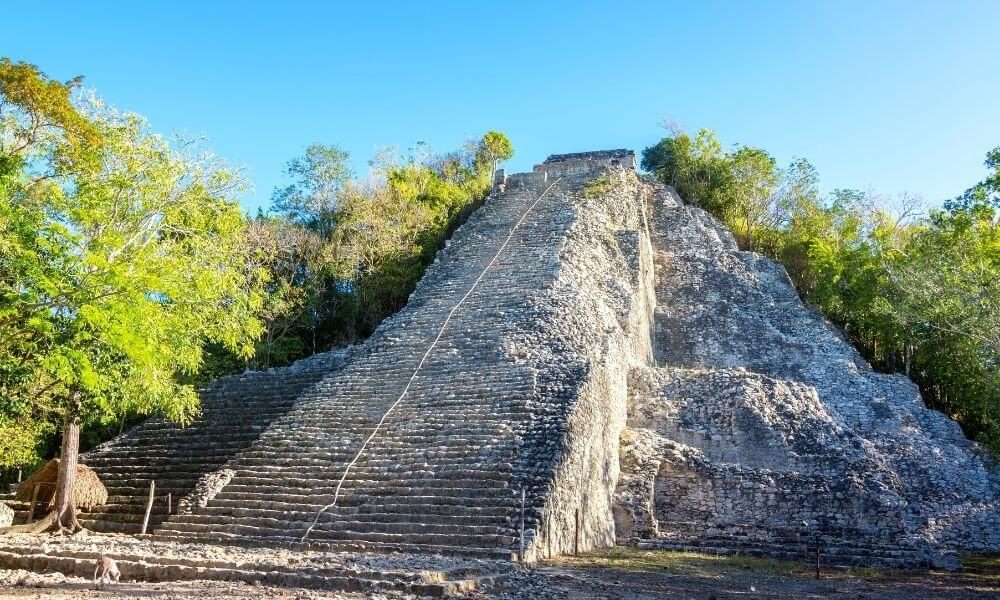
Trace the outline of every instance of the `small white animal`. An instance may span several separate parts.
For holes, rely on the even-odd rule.
[[[116,563],[112,558],[102,555],[95,570],[94,579],[94,584],[100,589],[109,584],[113,581],[117,583],[121,575]]]

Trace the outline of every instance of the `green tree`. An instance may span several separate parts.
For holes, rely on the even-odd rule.
[[[895,284],[893,315],[905,336],[897,349],[907,372],[920,382],[931,402],[957,419],[968,432],[1000,455],[1000,226],[998,222],[1000,166],[997,161],[998,149],[988,155],[986,164],[995,171],[985,180],[911,228],[899,257],[885,265]]]
[[[780,175],[776,167],[776,161],[762,149],[742,147],[731,154],[727,162],[731,173],[727,205],[728,221],[734,225],[733,229],[741,241],[741,246],[752,251],[758,249],[757,241],[763,230],[776,227],[775,218],[777,214],[777,193],[780,183]]]
[[[253,360],[253,367],[263,368],[290,363],[310,351],[315,354],[317,347],[317,329],[321,316],[323,297],[326,292],[333,263],[334,245],[325,242],[320,235],[281,215],[259,217],[249,224],[247,238],[250,253],[261,269],[268,273],[263,303],[258,314],[264,326],[264,333],[257,342]]]
[[[72,497],[82,425],[116,419],[122,415],[160,413],[183,424],[198,413],[198,399],[192,387],[178,382],[179,375],[198,370],[206,341],[219,343],[247,356],[261,330],[256,314],[260,306],[259,274],[250,270],[243,241],[244,219],[234,199],[241,181],[228,167],[205,155],[179,151],[151,131],[141,116],[118,114],[95,101],[84,107],[72,121],[89,123],[101,144],[85,148],[91,168],[67,170],[63,153],[75,143],[59,126],[50,141],[33,147],[34,157],[22,148],[14,150],[18,171],[6,176],[0,203],[0,240],[15,252],[0,255],[0,338],[22,367],[18,372],[2,372],[0,393],[13,400],[0,409],[6,422],[55,420],[61,424],[62,444],[55,510],[33,528],[78,529]],[[37,118],[37,109],[5,93],[4,102],[20,115],[5,119],[1,139],[10,139],[13,125]],[[55,165],[39,186],[34,165]]]
[[[492,130],[483,135],[479,147],[476,159],[490,165],[490,175],[496,172],[499,163],[511,159],[514,154],[513,145],[507,136],[501,132]]]
[[[338,211],[338,196],[342,187],[353,179],[353,173],[347,163],[350,155],[336,146],[314,143],[307,148],[304,156],[293,159],[287,164],[287,173],[294,181],[286,187],[275,190],[272,196],[272,210],[297,222],[320,235],[325,241],[332,237]]]
[[[5,392],[7,408],[0,411],[0,469],[34,462],[39,441],[52,430],[52,424],[25,400],[34,382],[33,376],[51,341],[49,319],[33,317],[34,308],[20,300],[20,276],[42,281],[51,275],[50,266],[37,258],[46,250],[35,233],[44,225],[45,215],[35,198],[59,196],[58,180],[95,167],[96,148],[101,144],[99,129],[79,112],[70,99],[82,80],[79,76],[65,84],[49,79],[33,65],[0,57],[0,388]]]
[[[728,212],[730,199],[727,192],[731,185],[732,170],[729,157],[724,151],[714,132],[702,128],[693,139],[682,133],[664,138],[657,144],[643,151],[641,163],[642,168],[652,173],[665,183],[674,187],[682,197],[714,214],[722,215]]]
[[[99,131],[71,102],[71,94],[82,84],[82,76],[63,83],[49,79],[34,65],[1,57],[0,62],[0,125],[4,135],[0,139],[0,178],[25,178],[36,186],[60,174],[77,171],[92,165],[95,156],[92,150],[101,143]]]
[[[351,186],[345,190],[336,238],[340,276],[350,291],[353,309],[347,328],[361,336],[367,335],[380,321],[403,307],[409,295],[447,237],[478,205],[490,189],[492,172],[498,162],[512,155],[507,137],[498,132],[491,132],[458,152],[437,158],[421,146],[418,154],[400,164],[393,161],[383,161],[386,166],[380,173],[385,182]]]
[[[885,209],[883,199],[858,190],[834,190],[826,199],[819,199],[816,170],[806,161],[799,159],[781,171],[763,150],[737,147],[733,152],[723,152],[713,133],[702,130],[694,140],[677,133],[644,150],[642,166],[664,182],[675,187],[684,198],[705,208],[731,228],[743,248],[765,252],[783,263],[800,295],[842,328],[863,355],[879,370],[904,372],[917,382],[927,403],[956,419],[966,431],[1000,456],[1000,320],[1000,147],[987,153],[988,177],[926,217],[910,223],[905,209],[898,218]]]

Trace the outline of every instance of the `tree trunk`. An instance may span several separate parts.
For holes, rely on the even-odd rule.
[[[74,391],[71,406],[64,418],[63,435],[60,457],[56,491],[54,512],[57,528],[61,531],[75,532],[82,528],[76,518],[75,497],[74,493],[79,453],[79,442],[80,434],[79,421],[80,403],[79,392]]]

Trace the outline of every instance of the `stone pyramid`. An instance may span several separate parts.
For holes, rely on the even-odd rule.
[[[491,194],[439,253],[403,310],[387,320],[359,347],[317,355],[286,368],[223,378],[202,392],[203,417],[185,429],[154,418],[82,457],[101,476],[112,496],[107,507],[86,517],[97,530],[138,531],[150,480],[157,481],[153,533],[162,539],[205,540],[252,545],[427,552],[509,558],[523,551],[528,559],[619,543],[779,554],[803,551],[803,535],[820,529],[845,562],[928,563],[955,549],[1000,549],[997,478],[979,449],[945,416],[925,408],[913,383],[903,377],[875,374],[833,326],[799,300],[782,268],[756,254],[739,251],[729,233],[707,214],[682,202],[673,191],[637,174],[633,152],[619,150],[552,156],[529,173],[498,176]]]

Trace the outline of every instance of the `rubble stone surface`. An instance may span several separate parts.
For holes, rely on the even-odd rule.
[[[182,515],[190,514],[196,508],[204,508],[233,478],[235,471],[228,469],[221,469],[206,474],[200,477],[193,490],[187,495],[178,501],[177,514]]]
[[[149,582],[206,580],[307,589],[361,591],[374,595],[389,591],[393,597],[454,595],[489,584],[520,569],[517,563],[427,555],[348,552],[329,553],[266,548],[246,548],[190,543],[167,542],[118,534],[103,534],[64,537],[15,534],[3,537],[0,546],[0,572],[28,570],[38,573],[56,573],[55,577],[92,577],[99,561],[106,557],[114,560],[124,582]]]
[[[658,368],[636,368],[629,373],[629,425],[624,435],[617,513],[619,540],[662,540],[660,547],[735,547],[799,545],[819,532],[826,545],[863,559],[879,552],[889,561],[949,564],[937,551],[949,549],[971,551],[1000,549],[997,475],[983,451],[964,437],[956,423],[925,406],[914,383],[901,375],[876,374],[832,324],[800,301],[782,267],[757,254],[739,251],[730,233],[705,212],[683,203],[672,190],[657,186],[656,199],[650,208],[657,277],[653,342]]]
[[[6,503],[0,501],[0,528],[9,526],[12,524],[14,516],[14,510],[9,507]]]

